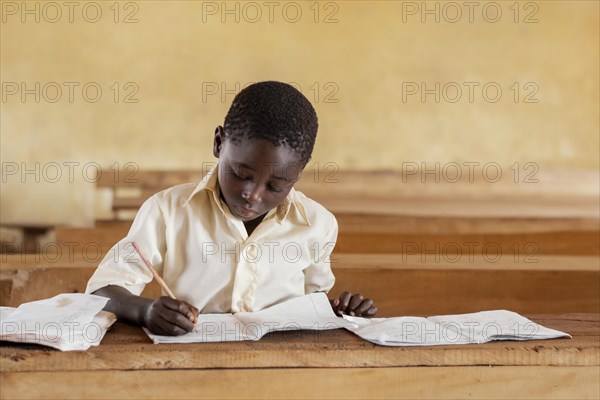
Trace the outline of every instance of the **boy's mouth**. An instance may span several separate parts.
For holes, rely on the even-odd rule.
[[[244,218],[251,218],[258,215],[259,214],[255,211],[251,209],[239,206],[238,205],[238,209],[239,215],[243,217]]]

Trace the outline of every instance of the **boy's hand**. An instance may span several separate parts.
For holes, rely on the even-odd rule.
[[[178,300],[172,299],[166,296],[162,296],[148,305],[148,307],[145,312],[143,321],[145,325],[153,334],[173,336],[181,335],[193,331],[195,322],[200,311],[186,302]]]
[[[375,315],[378,310],[373,304],[373,300],[369,298],[364,298],[362,294],[358,293],[353,295],[347,291],[340,294],[339,298],[330,299],[330,303],[336,315],[340,316],[344,314],[355,316],[371,317]]]

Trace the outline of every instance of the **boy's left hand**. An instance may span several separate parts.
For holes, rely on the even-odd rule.
[[[364,298],[362,294],[358,293],[354,294],[354,295],[347,291],[340,294],[339,298],[330,299],[330,303],[334,312],[339,316],[343,314],[354,316],[372,317],[377,313],[378,309],[373,304],[373,300],[369,298]]]

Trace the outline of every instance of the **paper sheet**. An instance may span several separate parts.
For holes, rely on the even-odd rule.
[[[567,337],[571,338],[569,334],[541,326],[518,314],[507,310],[494,310],[474,313],[430,317],[426,318],[416,317],[372,318],[371,319],[344,315],[344,319],[356,323],[354,327],[350,326],[346,328],[365,340],[381,345],[392,346],[421,346],[483,343],[496,340],[534,340]]]
[[[45,345],[65,351],[74,350],[84,350],[99,344],[107,330],[116,320],[114,314],[102,311],[109,299],[105,297],[76,293],[58,295],[52,298],[22,304],[18,308],[0,307],[0,340],[39,344]]]

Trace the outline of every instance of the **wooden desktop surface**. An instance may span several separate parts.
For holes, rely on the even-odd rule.
[[[570,333],[574,338],[531,341],[502,341],[483,344],[415,347],[387,347],[371,344],[344,330],[322,331],[293,331],[268,334],[259,341],[154,345],[140,328],[117,322],[99,345],[84,352],[60,352],[41,346],[1,342],[1,398],[137,398],[142,397],[167,398],[413,398],[599,398],[600,391],[600,314],[564,314],[559,315],[527,315],[530,319],[544,326]]]

